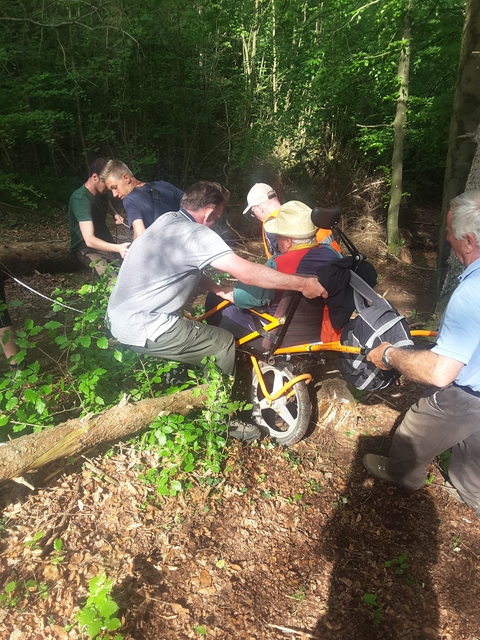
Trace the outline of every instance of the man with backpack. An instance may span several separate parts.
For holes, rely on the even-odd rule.
[[[364,466],[374,476],[413,490],[419,489],[424,483],[426,465],[442,452],[451,449],[448,477],[459,496],[480,515],[480,236],[480,190],[465,193],[452,200],[447,219],[447,239],[460,262],[466,267],[443,315],[436,343],[431,350],[413,350],[396,348],[385,342],[371,351],[366,357],[378,367],[385,370],[394,368],[416,382],[431,385],[406,414],[394,437],[388,458],[374,454],[364,455]]]
[[[179,210],[183,192],[171,184],[165,181],[143,182],[134,177],[132,172],[126,164],[118,160],[109,160],[105,165],[100,175],[100,180],[104,181],[107,187],[115,197],[121,199],[126,212],[129,226],[134,230],[134,240],[159,217],[167,212]]]

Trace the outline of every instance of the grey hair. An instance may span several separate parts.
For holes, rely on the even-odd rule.
[[[463,240],[468,232],[475,237],[476,245],[480,247],[480,190],[474,190],[462,194],[453,199],[449,205],[453,213],[451,225],[453,236],[458,240]]]
[[[301,238],[303,239],[297,238],[291,238],[292,242],[292,245],[306,244],[310,245],[311,244],[317,244],[316,236],[314,235],[307,238]]]

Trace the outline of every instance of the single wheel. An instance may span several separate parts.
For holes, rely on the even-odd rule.
[[[260,386],[256,372],[253,370],[251,391],[252,415],[254,422],[269,434],[270,438],[279,444],[292,445],[299,441],[304,435],[308,427],[312,410],[307,385],[304,381],[300,381],[293,386],[286,395],[281,396],[270,403],[266,398]],[[284,365],[270,365],[262,361],[258,361],[268,393],[272,395],[296,376]]]

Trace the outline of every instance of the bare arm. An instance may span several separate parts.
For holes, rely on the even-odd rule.
[[[202,288],[210,292],[214,293],[223,298],[233,303],[233,286],[223,286],[217,284],[207,276],[203,274],[199,284]]]
[[[140,235],[145,231],[145,228],[143,220],[139,219],[137,219],[132,222],[132,226],[134,233],[134,239],[136,238]]]
[[[104,241],[98,238],[94,234],[94,227],[93,222],[89,221],[78,222],[85,244],[90,248],[102,251],[111,252],[116,252],[120,254],[123,259],[126,256],[130,243],[115,244]]]
[[[325,298],[329,295],[316,277],[305,277],[294,275],[285,274],[265,266],[254,263],[244,259],[233,253],[217,259],[211,263],[211,266],[221,271],[227,272],[245,284],[252,285],[268,289],[290,290],[299,291],[307,298],[314,298],[320,296]]]
[[[416,350],[400,349],[393,347],[389,349],[387,356],[391,366],[399,371],[411,380],[425,384],[429,384],[440,387],[446,386],[455,380],[464,365],[464,363],[435,353],[429,350]],[[382,356],[387,347],[392,346],[388,343],[384,342],[368,353],[367,360],[371,361],[374,365],[384,370],[386,370],[382,363]]]

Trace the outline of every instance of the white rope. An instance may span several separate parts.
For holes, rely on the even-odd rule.
[[[37,291],[19,280],[15,277],[14,277],[12,273],[8,273],[2,269],[3,273],[11,278],[17,283],[39,296],[53,303],[61,306],[67,309],[83,314],[85,314],[85,312],[72,307],[62,303],[47,296]]]

